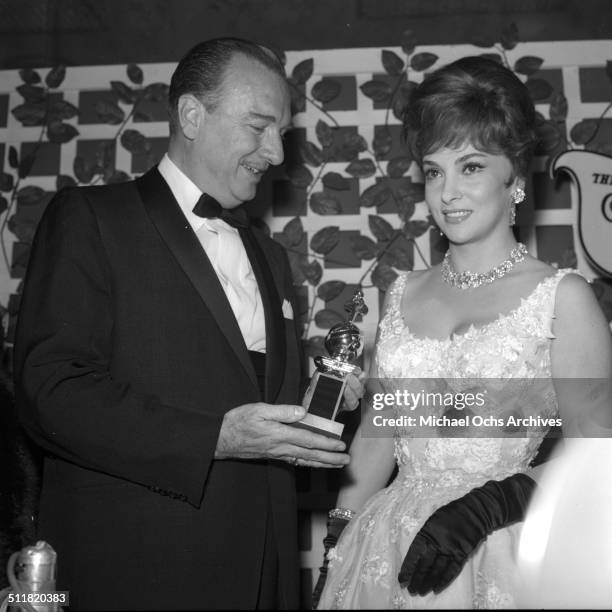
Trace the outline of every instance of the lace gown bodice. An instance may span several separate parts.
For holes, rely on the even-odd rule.
[[[550,362],[549,339],[554,338],[551,325],[554,317],[554,300],[556,287],[559,281],[569,270],[559,270],[556,274],[541,281],[528,297],[522,299],[520,305],[509,313],[479,327],[471,325],[466,332],[443,340],[416,337],[405,325],[400,310],[400,304],[409,273],[401,274],[389,289],[390,295],[387,309],[379,324],[379,336],[375,358],[379,377],[392,378],[525,378],[550,377]]]
[[[380,324],[379,339],[375,357],[378,376],[384,378],[446,379],[459,386],[461,379],[494,380],[497,395],[506,401],[497,403],[488,414],[504,418],[510,414],[538,414],[544,418],[553,417],[557,412],[556,400],[551,382],[550,341],[554,336],[551,327],[553,317],[555,289],[565,271],[559,271],[556,275],[546,278],[516,309],[483,326],[471,326],[465,333],[443,340],[416,337],[404,324],[400,310],[400,304],[408,274],[401,275],[393,285],[388,308]],[[474,480],[482,477],[500,479],[527,468],[545,433],[534,429],[516,438],[410,438],[407,432],[397,431],[395,436],[396,458],[402,474],[446,482]],[[526,396],[531,396],[537,404],[537,409],[526,403]],[[507,393],[502,389],[507,380]],[[516,393],[520,385],[523,392]]]
[[[331,550],[329,576],[318,608],[377,608],[514,607],[512,593],[516,586],[514,552],[520,524],[495,531],[479,548],[454,582],[439,595],[412,596],[398,585],[397,575],[405,554],[415,534],[434,510],[491,479],[499,480],[516,473],[526,471],[549,427],[525,427],[515,435],[477,438],[473,431],[447,436],[433,428],[427,437],[399,427],[393,432],[398,474],[390,485],[372,497],[346,528],[335,549]],[[443,379],[458,390],[475,380],[490,379],[495,387],[496,400],[487,408],[489,416],[528,415],[549,419],[557,415],[557,404],[552,386],[550,349],[556,289],[560,279],[571,270],[559,270],[556,274],[543,280],[517,308],[489,323],[443,340],[417,337],[405,324],[399,309],[408,274],[400,275],[391,287],[387,309],[379,324],[379,333],[374,359],[379,379]],[[408,408],[394,407],[395,414],[410,413]]]

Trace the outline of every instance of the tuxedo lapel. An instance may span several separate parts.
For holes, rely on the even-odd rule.
[[[146,210],[162,238],[204,302],[235,352],[253,384],[257,386],[256,376],[240,329],[216,274],[197,237],[181,211],[169,187],[155,167],[138,179],[136,183]]]
[[[275,400],[282,383],[285,371],[286,347],[285,329],[280,297],[277,288],[277,283],[272,272],[276,264],[270,253],[265,248],[265,244],[258,239],[255,232],[250,228],[241,228],[239,231],[259,287],[264,309],[266,330],[266,379],[265,400],[271,402]]]

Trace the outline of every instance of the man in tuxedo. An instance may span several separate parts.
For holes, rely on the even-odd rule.
[[[159,165],[135,181],[115,185],[65,189],[48,206],[37,230],[22,298],[15,350],[17,392],[21,419],[31,436],[46,450],[38,534],[58,551],[58,589],[70,590],[71,606],[77,609],[125,609],[292,608],[298,606],[298,566],[294,466],[341,467],[349,461],[342,442],[290,425],[304,417],[299,402],[300,356],[290,269],[282,247],[250,225],[240,205],[252,198],[265,169],[283,162],[282,136],[290,126],[290,98],[282,67],[273,53],[253,43],[236,39],[218,39],[198,44],[179,62],[169,89],[170,135],[168,152]],[[349,407],[355,407],[361,386],[353,378],[344,397]]]

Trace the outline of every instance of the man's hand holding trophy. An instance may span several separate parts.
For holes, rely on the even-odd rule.
[[[350,318],[345,322],[334,325],[326,335],[325,345],[330,357],[318,356],[315,359],[316,370],[304,397],[303,405],[308,412],[302,420],[292,425],[310,430],[335,438],[340,438],[345,425],[336,421],[345,392],[349,375],[360,376],[361,370],[355,363],[363,351],[364,338],[362,333],[354,323],[369,311],[364,301],[362,291],[358,290],[350,301],[344,306]]]

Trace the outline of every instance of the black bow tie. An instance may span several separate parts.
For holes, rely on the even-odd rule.
[[[205,193],[203,193],[196,204],[193,209],[193,213],[202,218],[219,218],[235,228],[244,228],[249,226],[249,220],[246,212],[241,206],[233,209],[226,209],[221,206],[217,200]]]

